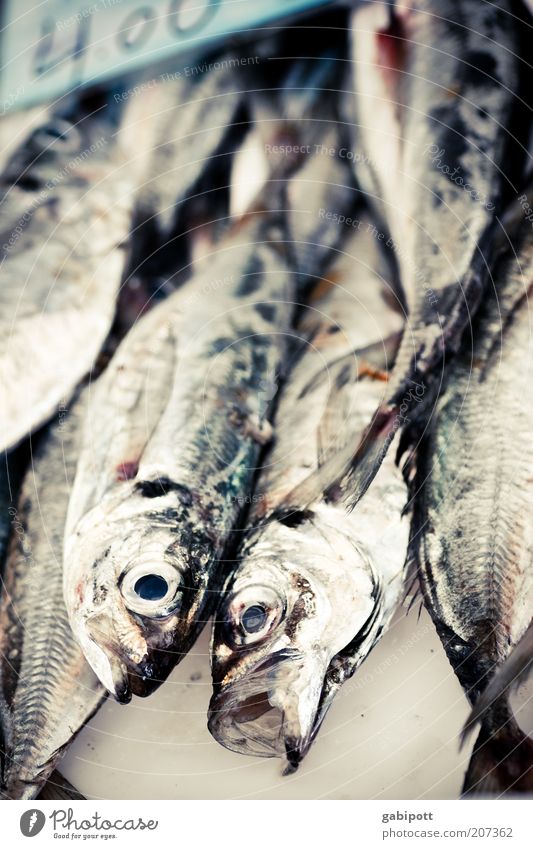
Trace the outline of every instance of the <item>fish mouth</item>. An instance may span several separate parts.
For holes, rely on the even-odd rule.
[[[326,670],[323,663],[314,656],[307,658],[297,651],[290,649],[278,652],[256,666],[239,679],[221,687],[214,694],[209,705],[208,718],[208,728],[213,737],[223,746],[237,753],[258,757],[278,757],[286,760],[290,769],[294,771],[305,756],[316,734],[319,704]]]
[[[133,695],[145,698],[150,695],[165,681],[174,665],[173,654],[168,648],[162,649],[150,645],[143,639],[137,640],[135,646],[128,654],[125,650],[124,644],[114,632],[111,618],[102,613],[89,618],[78,631],[77,636],[87,661],[105,688],[119,703],[126,704],[130,702]]]
[[[123,704],[130,703],[132,696],[132,690],[128,668],[124,662],[111,649],[105,650],[91,637],[91,632],[87,631],[77,635],[87,661],[102,684],[117,701]]]

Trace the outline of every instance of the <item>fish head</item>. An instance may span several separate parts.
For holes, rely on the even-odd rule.
[[[68,566],[65,593],[72,629],[90,665],[104,686],[119,702],[129,702],[131,695],[148,696],[163,682],[193,644],[203,625],[202,612],[207,594],[208,561],[211,556],[210,546],[202,547],[201,533],[189,545],[181,537],[188,531],[175,520],[174,511],[158,510],[149,515],[141,511],[128,515],[108,515],[103,519],[100,507],[99,517],[86,516],[70,543],[65,545]]]
[[[211,649],[214,690],[209,709],[209,728],[215,739],[228,748],[245,754],[283,757],[294,767],[307,752],[322,718],[322,695],[332,658],[361,633],[380,605],[379,583],[367,552],[335,526],[319,509],[268,523],[252,532],[244,546],[238,568],[229,582],[217,612]]]

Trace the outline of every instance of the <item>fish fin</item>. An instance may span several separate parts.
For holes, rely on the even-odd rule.
[[[338,362],[333,370],[326,368],[322,372],[327,372],[331,384],[327,403],[323,414],[318,425],[317,436],[318,454],[317,465],[320,469],[330,455],[338,449],[338,439],[343,430],[342,426],[346,421],[349,413],[350,401],[344,388],[347,382],[353,383],[357,379],[357,361],[352,353]]]
[[[40,800],[62,800],[66,801],[73,800],[85,800],[86,798],[66,779],[62,775],[59,771],[55,770],[49,777],[36,798]]]
[[[483,722],[485,715],[495,704],[529,677],[533,671],[533,619],[528,628],[502,665],[498,669],[483,692],[477,700],[464,726],[461,737],[461,745],[463,745],[478,722]]]
[[[495,732],[483,724],[472,754],[463,785],[462,796],[498,796],[533,792],[533,741],[522,732],[512,717]]]
[[[339,407],[334,399],[343,392],[334,383],[330,400],[332,407],[337,406],[337,413],[332,419],[322,418],[320,425],[320,442],[322,446],[319,467],[289,493],[276,509],[284,512],[306,508],[324,496],[337,500],[344,499],[349,492],[350,502],[348,506],[352,508],[366,491],[374,475],[365,477],[364,470],[356,468],[359,454],[365,447],[369,434],[378,434],[375,451],[381,448],[388,437],[387,426],[394,421],[390,411],[378,410],[371,424],[364,430],[355,446],[351,442],[339,447],[337,439],[339,431]],[[321,371],[303,391],[300,397],[316,385],[316,381],[328,375],[334,366],[336,375],[342,374],[343,369],[358,366],[358,378],[386,379],[385,373],[380,366],[391,367],[390,351],[396,352],[402,334],[395,333],[385,340],[344,355]]]

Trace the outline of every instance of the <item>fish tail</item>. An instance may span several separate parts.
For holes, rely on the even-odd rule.
[[[477,722],[483,722],[486,715],[503,699],[507,699],[510,692],[527,679],[533,670],[533,619],[528,628],[502,665],[498,669],[476,702],[462,731],[461,741],[463,744],[475,726]]]
[[[475,704],[463,730],[461,739],[463,744],[477,723],[481,721],[481,729],[472,754],[463,789],[464,795],[533,793],[533,740],[522,732],[515,719],[508,701],[510,692],[528,677],[533,669],[533,620],[523,636],[497,671]]]
[[[496,796],[533,793],[533,740],[523,733],[512,717],[505,725],[495,731],[486,724],[482,726],[473,751],[463,785],[462,795],[467,797],[478,796]]]

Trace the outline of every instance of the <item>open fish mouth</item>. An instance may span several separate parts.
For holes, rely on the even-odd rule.
[[[317,721],[318,707],[322,690],[325,670],[293,650],[283,650],[273,655],[239,679],[221,687],[213,696],[210,703],[208,717],[208,727],[213,737],[223,746],[238,753],[258,757],[276,757],[286,759],[294,769],[304,757],[314,737]]]
[[[245,699],[230,692],[235,688],[230,688],[229,692],[222,692],[212,700],[209,711],[208,728],[217,741],[230,750],[243,754],[259,757],[283,757],[285,752],[283,737],[283,727],[284,715],[282,711],[271,704],[266,691],[250,694]]]

